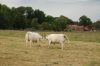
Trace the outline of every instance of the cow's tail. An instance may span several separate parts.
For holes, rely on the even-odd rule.
[[[68,37],[69,37],[71,33],[66,34],[66,32],[63,32],[64,36],[68,43],[70,43],[70,41]]]
[[[68,44],[70,41],[67,35],[64,35],[64,36],[67,40]]]

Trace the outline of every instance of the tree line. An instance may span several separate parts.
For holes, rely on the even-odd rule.
[[[65,30],[67,25],[74,24],[86,26],[90,25],[94,27],[95,29],[100,30],[100,22],[98,19],[96,22],[92,22],[90,18],[85,15],[82,15],[79,19],[78,21],[74,21],[71,19],[63,15],[61,15],[58,17],[54,17],[50,15],[47,15],[42,11],[38,9],[34,9],[31,7],[27,7],[21,6],[16,8],[14,7],[10,8],[7,6],[3,4],[0,4],[0,29],[26,29],[30,28],[28,29],[39,30],[50,30],[61,31]]]

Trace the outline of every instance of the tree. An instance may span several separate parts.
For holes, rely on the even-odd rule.
[[[50,25],[54,20],[55,18],[49,15],[48,14],[45,18],[45,22],[48,22]]]
[[[52,30],[52,25],[47,22],[43,22],[41,26],[42,30]]]
[[[2,29],[6,28],[6,23],[4,22],[6,22],[3,14],[1,12],[0,15],[0,28]]]
[[[34,9],[33,11],[32,7],[26,7],[25,10],[27,15],[27,19],[31,19],[32,20],[34,16]]]
[[[96,30],[100,30],[100,20],[99,20],[94,23],[93,24],[93,25]]]
[[[38,9],[37,8],[34,12],[34,18],[38,18],[38,23],[41,24],[43,23],[45,19],[45,15],[43,11],[41,11]]]
[[[25,29],[26,25],[25,21],[24,20],[24,16],[22,15],[17,15],[17,16],[13,25],[14,28],[17,29]]]
[[[73,21],[71,20],[70,19],[66,17],[61,15],[60,17],[55,18],[54,22],[52,23],[53,29],[58,31],[62,31],[66,28],[66,24],[67,25],[71,22]]]
[[[18,29],[25,29],[26,27],[25,16],[24,18],[25,7],[22,6],[17,8],[12,8],[12,14],[13,18],[12,16],[13,20],[13,28]]]
[[[92,23],[91,19],[84,15],[80,17],[79,20],[79,25],[88,26],[88,25],[92,25]]]
[[[3,29],[9,29],[11,26],[11,17],[10,14],[11,16],[11,12],[10,8],[5,5],[1,5],[0,3],[0,28]]]
[[[32,7],[26,7],[25,10],[25,14],[24,12],[25,17],[26,25],[27,28],[31,28],[31,25],[30,27],[33,17],[34,19],[34,9],[33,11]]]
[[[31,27],[34,29],[39,29],[39,25],[38,20],[37,18],[33,18],[31,23]]]
[[[20,29],[31,28],[31,25],[30,27],[34,14],[34,9],[33,11],[32,7],[25,7],[21,6],[17,8],[14,8],[13,6],[12,11],[12,15],[11,13],[13,20],[12,18],[13,23],[13,27],[17,29],[17,28]],[[18,25],[21,24],[20,26]],[[18,28],[18,26],[19,26],[19,27]]]

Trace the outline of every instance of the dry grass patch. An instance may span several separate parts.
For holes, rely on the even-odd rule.
[[[24,38],[25,32],[23,31],[8,31],[4,32],[0,32],[0,66],[100,66],[100,43],[99,43],[95,41],[96,42],[90,42],[86,40],[86,43],[84,39],[83,42],[81,38],[81,41],[74,41],[75,39],[72,38],[72,37],[73,35],[75,37],[77,35],[76,33],[72,33],[72,36],[68,38],[70,38],[70,40],[73,40],[69,43],[71,44],[65,44],[64,50],[61,50],[60,48],[60,44],[52,45],[49,49],[48,47],[48,43],[46,40],[44,43],[38,42],[40,43],[36,43],[31,47],[26,47],[24,40]],[[45,34],[49,34],[52,32],[47,32],[49,33],[45,33]],[[78,39],[80,38],[82,37],[78,37]],[[43,32],[40,33],[43,34]],[[64,42],[67,43],[67,42],[68,41]],[[96,34],[91,34],[94,35]],[[95,36],[94,38],[96,38]],[[82,34],[83,36],[83,33]]]

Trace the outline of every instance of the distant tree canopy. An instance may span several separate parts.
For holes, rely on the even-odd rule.
[[[48,22],[50,25],[54,20],[55,18],[52,16],[49,15],[45,16],[45,22]]]
[[[1,5],[0,3],[0,28],[4,29],[8,29],[6,28],[10,27],[11,23],[10,19],[11,21],[11,15],[10,17],[11,13],[11,10],[5,5]]]
[[[38,23],[41,24],[42,24],[45,19],[45,15],[43,11],[41,11],[38,9],[34,11],[34,17],[37,18],[38,18]]]
[[[84,15],[80,17],[79,20],[79,25],[88,26],[88,25],[92,25],[92,23],[91,19]]]
[[[61,15],[60,17],[56,17],[53,23],[53,29],[57,31],[63,31],[66,27],[66,25],[72,23],[70,22],[74,22],[73,21],[66,17]]]
[[[75,21],[72,20],[67,17],[66,17],[62,15],[58,17],[54,17],[50,15],[47,15],[42,11],[38,9],[35,9],[35,10],[31,7],[26,7],[22,6],[15,8],[16,7],[9,8],[8,6],[1,4],[0,5],[0,29],[25,29],[30,28],[38,30],[49,30],[62,31],[67,28],[65,27],[70,24],[74,24],[81,25],[85,26],[92,25],[94,24],[96,29],[99,29],[100,27],[99,28],[99,23],[100,21],[98,21],[94,23],[92,23],[91,19],[84,15],[79,18],[79,22]]]
[[[37,19],[37,23],[42,24],[45,20],[45,16],[44,12],[39,10],[40,9],[33,10],[32,7],[27,7],[21,6],[16,8],[14,7],[10,8],[5,5],[0,4],[0,29],[22,29],[34,27],[30,25],[32,24],[34,18],[36,18]]]
[[[100,20],[97,21],[93,24],[94,28],[94,29],[99,30],[100,30]]]

